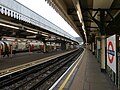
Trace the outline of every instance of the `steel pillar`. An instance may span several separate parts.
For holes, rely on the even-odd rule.
[[[66,50],[66,42],[64,41],[62,42],[61,43],[61,48],[62,50]]]
[[[105,53],[106,49],[106,36],[102,36],[101,39],[101,55],[100,53],[101,61],[101,67],[100,65],[101,69],[101,72],[106,72],[106,51]]]
[[[106,11],[102,10],[100,12],[100,28],[99,26],[101,33],[101,35],[105,35],[106,33],[105,29],[106,25],[105,26],[106,22],[105,17],[105,12]]]

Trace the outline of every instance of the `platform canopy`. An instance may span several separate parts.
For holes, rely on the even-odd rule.
[[[66,41],[69,40],[74,42],[79,43],[78,40],[74,39],[76,38],[74,37],[68,33],[64,30],[57,26],[40,15],[27,7],[23,5],[15,0],[0,0],[0,32],[1,30],[0,36],[19,37],[20,38],[33,38],[34,36],[34,39],[38,39],[53,38],[54,36],[54,39],[58,39],[62,40],[62,39]],[[1,37],[0,38],[1,40]]]
[[[120,34],[120,24],[119,26],[120,20],[120,0],[46,0],[49,5],[51,6],[65,19],[73,28],[82,38],[85,42],[91,42],[95,40],[95,36],[105,35],[109,35],[116,34],[114,33]]]

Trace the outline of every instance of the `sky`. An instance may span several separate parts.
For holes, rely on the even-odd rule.
[[[57,12],[50,6],[48,5],[50,4],[46,4],[48,3],[44,1],[46,0],[15,0],[21,3],[27,7],[34,11],[40,15],[45,18],[59,27],[70,34],[75,37],[79,37],[79,36],[71,27]]]

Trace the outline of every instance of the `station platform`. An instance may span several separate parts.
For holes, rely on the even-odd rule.
[[[0,71],[14,67],[24,64],[38,60],[44,58],[55,55],[66,52],[68,51],[64,51],[60,50],[61,51],[55,51],[46,53],[38,52],[31,52],[21,53],[17,53],[14,55],[11,56],[13,57],[8,56],[10,57],[4,56],[6,57],[1,57],[0,60]]]
[[[74,49],[70,50],[59,50],[51,52],[46,53],[38,52],[34,52],[20,53],[16,53],[18,54],[11,56],[13,57],[6,57],[8,56],[4,57],[1,57],[0,60],[0,78],[6,76],[10,75],[16,72],[18,72],[31,67],[35,66],[48,61],[52,60],[56,58],[67,54],[73,52],[77,50],[78,49]]]
[[[57,80],[56,83],[49,89],[52,90],[117,90],[117,88],[114,84],[110,79],[106,73],[102,73],[100,69],[100,65],[97,61],[95,57],[88,49],[84,49],[84,51],[82,55],[81,55],[77,61],[72,67],[72,68],[68,70],[68,72],[63,76],[65,77],[60,78],[58,82]]]

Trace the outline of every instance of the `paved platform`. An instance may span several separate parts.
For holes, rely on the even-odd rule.
[[[107,75],[106,73],[102,73],[100,70],[100,65],[97,61],[94,55],[92,55],[92,53],[88,50],[86,48],[86,51],[82,59],[83,59],[81,65],[80,65],[78,70],[76,74],[74,79],[73,80],[69,89],[70,90],[117,90],[116,86],[114,84]]]
[[[55,84],[49,89],[51,90],[117,90],[116,86],[114,84],[110,79],[106,73],[102,73],[100,69],[100,63],[98,63],[94,55],[87,49],[85,49],[83,53],[77,61],[76,63],[75,61],[75,65],[73,65],[71,69],[66,73],[63,78],[59,80],[59,83]]]
[[[30,52],[32,53],[26,52],[28,53],[16,53],[18,54],[11,56],[13,57],[6,57],[8,56],[4,57],[1,57],[0,60],[0,71],[6,69],[14,67],[20,65],[27,63],[32,62],[36,60],[44,58],[50,56],[65,52],[67,51],[55,51],[53,52],[45,53],[43,53],[39,52],[41,53],[35,52]]]

